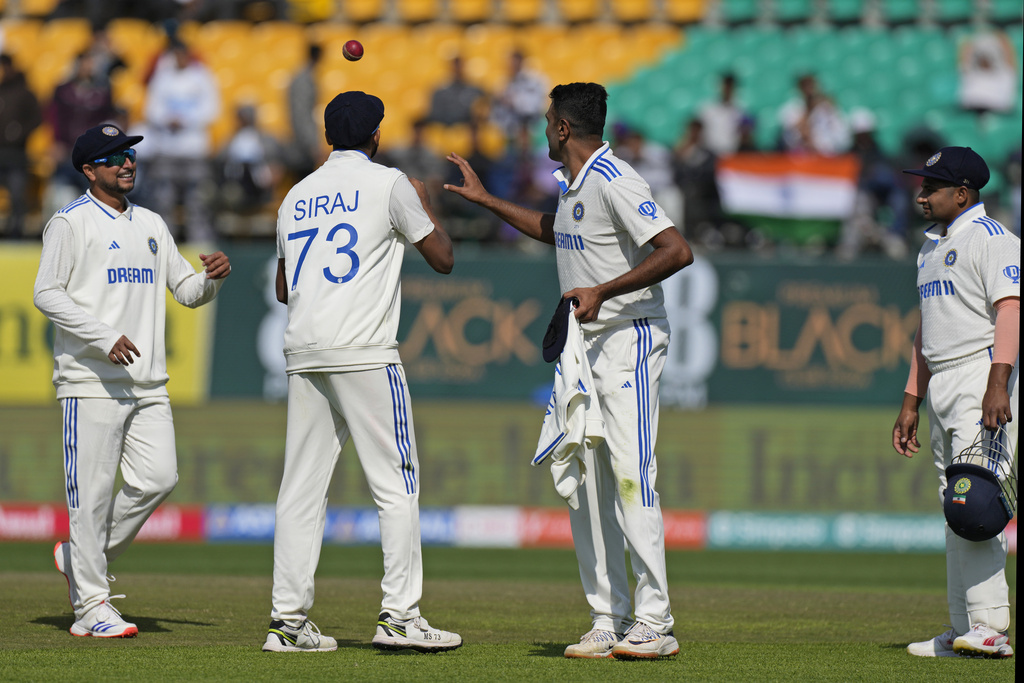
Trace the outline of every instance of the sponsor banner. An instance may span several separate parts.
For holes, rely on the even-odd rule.
[[[670,549],[700,549],[706,547],[707,535],[707,514],[701,511],[685,511],[663,510],[663,518],[665,534],[665,548]]]
[[[54,505],[14,505],[2,504],[0,508],[0,540],[11,540],[34,541],[67,539],[69,531],[69,519],[66,507]],[[137,541],[149,542],[170,541],[200,541],[204,539],[203,509],[199,506],[164,505],[157,509],[146,522],[136,537]]]
[[[519,528],[519,537],[520,547],[541,547],[558,548],[573,547],[572,536],[568,512],[567,508],[554,509],[550,508],[523,508],[520,513]]]
[[[55,391],[52,384],[53,362],[53,327],[45,316],[36,309],[33,303],[33,287],[38,267],[41,247],[37,244],[13,245],[0,245],[0,272],[4,273],[5,285],[0,291],[0,377],[0,405],[43,405],[55,401]],[[211,334],[216,314],[216,301],[192,310],[177,303],[168,290],[165,338],[167,367],[170,378],[167,388],[175,406],[203,403],[208,397],[209,366],[212,346]],[[193,245],[182,245],[180,251],[196,268],[202,268],[198,255],[203,249]]]
[[[842,219],[852,214],[860,163],[854,156],[827,157],[810,155],[772,154],[735,154],[720,159],[715,171],[723,207],[727,213],[796,218],[819,218]]]
[[[216,505],[207,507],[205,523],[205,536],[208,541],[221,542],[267,542],[273,540],[275,517],[275,507],[272,503],[262,505]]]
[[[459,506],[454,509],[455,529],[455,545],[466,547],[501,547],[514,548],[520,545],[520,508],[513,506]]]

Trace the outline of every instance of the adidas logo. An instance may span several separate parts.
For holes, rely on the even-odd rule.
[[[623,384],[621,388],[626,389],[632,388],[632,386],[630,382],[628,380],[627,382]]]
[[[117,243],[116,241],[112,241],[111,245],[107,248],[109,249],[107,250],[120,249],[120,247]]]

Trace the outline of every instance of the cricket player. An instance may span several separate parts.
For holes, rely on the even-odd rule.
[[[583,588],[591,607],[592,629],[564,651],[567,658],[654,658],[678,654],[668,594],[662,516],[655,484],[657,470],[654,449],[658,427],[660,375],[665,364],[669,330],[660,282],[693,261],[689,245],[652,197],[649,186],[631,167],[616,157],[602,139],[607,109],[607,91],[596,83],[573,83],[554,87],[546,115],[549,156],[564,165],[554,173],[561,190],[555,214],[542,213],[512,204],[488,193],[467,161],[454,153],[447,157],[462,170],[464,184],[444,187],[488,209],[529,237],[555,246],[562,297],[579,299],[575,314],[583,329],[586,349],[606,429],[604,445],[584,452],[587,479],[578,492],[579,508],[569,512]],[[624,554],[628,546],[636,583],[635,610],[631,610]]]
[[[1004,425],[1009,438],[1008,451],[1012,458],[1017,446],[1017,428],[1013,418],[1018,408],[1020,239],[987,214],[979,193],[991,177],[985,161],[969,147],[943,147],[920,168],[904,172],[924,177],[917,201],[927,219],[934,220],[917,260],[921,317],[904,400],[892,433],[894,450],[909,458],[921,448],[917,436],[920,405],[927,393],[931,446],[938,471],[940,502],[947,485],[945,470],[952,459],[972,443],[982,425],[989,430]],[[933,639],[908,645],[909,654],[931,657],[959,654],[992,657],[1012,657],[1007,632],[1010,622],[1008,587],[1005,576],[1007,542],[1004,532],[987,541],[973,542],[959,536],[946,525],[947,591],[951,628]]]
[[[329,102],[324,115],[327,142],[334,147],[326,163],[291,189],[279,209],[277,298],[289,307],[284,347],[288,377],[288,411],[284,469],[276,510],[272,620],[263,650],[277,652],[332,651],[338,647],[335,639],[321,634],[308,617],[314,598],[314,578],[325,528],[328,486],[342,449],[351,435],[377,508],[384,562],[383,599],[372,644],[379,649],[409,649],[432,652],[456,649],[463,643],[460,635],[434,628],[420,615],[422,572],[419,518],[419,468],[409,394],[397,342],[400,300],[400,271],[406,244],[412,243],[435,271],[448,274],[454,265],[451,240],[434,216],[423,183],[371,161],[379,146],[384,106],[379,98],[360,92],[343,92]]]
[[[130,637],[138,634],[137,626],[125,621],[112,604],[108,581],[107,566],[127,549],[149,516],[171,492],[177,481],[175,437],[167,389],[165,350],[165,287],[180,304],[195,308],[212,300],[232,268],[222,251],[200,256],[206,271],[198,274],[180,253],[162,217],[128,201],[126,195],[134,188],[137,156],[133,147],[143,136],[128,136],[114,125],[101,125],[83,132],[72,149],[72,164],[90,183],[86,193],[57,212],[45,226],[39,270],[34,289],[34,304],[55,324],[53,381],[63,412],[65,490],[70,521],[69,541],[55,544],[55,564],[68,580],[69,597],[76,619],[69,632],[75,636]],[[115,478],[119,468],[125,484],[113,497]]]

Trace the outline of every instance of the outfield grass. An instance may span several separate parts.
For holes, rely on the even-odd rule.
[[[1013,681],[1015,660],[919,659],[905,654],[906,642],[932,636],[945,629],[944,557],[932,554],[882,555],[805,553],[669,552],[669,575],[680,655],[672,660],[645,662],[565,660],[562,649],[590,627],[572,551],[425,548],[424,615],[437,626],[462,633],[466,644],[457,651],[434,655],[378,652],[369,646],[379,602],[380,549],[376,547],[325,547],[318,577],[314,621],[341,645],[336,653],[277,655],[259,651],[269,619],[272,559],[271,546],[137,545],[111,568],[118,578],[113,588],[129,598],[114,603],[140,628],[140,636],[126,641],[73,637],[66,632],[74,620],[66,601],[66,584],[53,567],[50,544],[0,544],[0,681],[196,681],[346,680],[365,681],[797,681]],[[1007,569],[1015,617],[1016,558],[1011,556]]]

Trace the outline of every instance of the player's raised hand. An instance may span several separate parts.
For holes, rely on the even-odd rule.
[[[220,279],[225,278],[231,273],[231,266],[228,258],[222,251],[218,251],[212,254],[200,254],[199,257],[205,268],[207,279]]]
[[[917,438],[917,434],[919,419],[919,414],[917,408],[910,408],[904,405],[893,428],[893,447],[898,453],[907,457],[911,457],[920,450],[920,444]]]
[[[449,184],[444,184],[444,189],[460,195],[470,201],[477,203],[481,203],[489,194],[483,185],[480,179],[467,160],[455,153],[447,155],[447,159],[458,166],[463,175],[463,181],[462,185]]]
[[[126,336],[122,335],[115,343],[107,357],[115,364],[124,365],[134,364],[134,360],[131,355],[133,352],[136,357],[141,357],[139,350]]]

